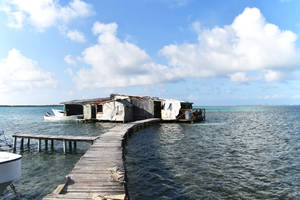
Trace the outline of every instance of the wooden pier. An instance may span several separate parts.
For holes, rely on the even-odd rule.
[[[123,148],[128,137],[133,132],[153,123],[160,121],[160,119],[150,119],[132,122],[125,124],[121,124],[109,130],[94,141],[90,148],[80,159],[76,164],[70,174],[66,176],[66,180],[64,184],[59,185],[52,193],[42,198],[45,200],[63,200],[61,199],[70,200],[102,200],[106,199],[107,200],[128,199],[128,196],[126,188],[126,182],[123,159],[124,157],[124,153]]]
[[[65,154],[67,151],[67,143],[69,143],[69,151],[76,150],[77,146],[77,142],[89,142],[93,144],[93,142],[99,137],[79,136],[73,136],[53,135],[47,135],[29,134],[15,134],[11,136],[14,138],[14,152],[16,151],[17,147],[17,139],[19,138],[21,139],[20,144],[20,150],[23,151],[24,147],[24,139],[27,139],[27,146],[29,149],[31,140],[34,139],[38,140],[38,150],[41,151],[42,144],[42,140],[44,140],[45,146],[44,144],[45,150],[48,150],[48,141],[50,141],[51,149],[53,152],[54,148],[54,142],[55,140],[64,142],[63,143],[63,150]]]

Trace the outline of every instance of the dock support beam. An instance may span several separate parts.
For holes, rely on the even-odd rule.
[[[13,151],[16,152],[17,138],[18,137],[14,137],[14,144]]]
[[[30,148],[30,138],[28,138],[27,141],[27,147],[29,151]]]
[[[63,151],[65,155],[66,153],[66,140],[63,140]]]
[[[51,139],[51,151],[54,151],[54,141],[55,140]]]
[[[74,141],[74,152],[76,152],[77,146],[77,141]]]
[[[73,141],[69,140],[69,152],[72,152],[72,142]]]
[[[49,140],[45,139],[45,149],[47,152],[48,148],[48,141]]]
[[[24,147],[24,138],[22,137],[21,139],[20,150],[23,151]]]
[[[38,151],[41,152],[41,139],[39,139],[38,142]]]

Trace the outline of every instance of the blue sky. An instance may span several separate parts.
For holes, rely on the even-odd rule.
[[[96,0],[5,0],[0,2],[0,104],[54,104],[67,100],[108,96],[111,93],[120,93],[155,96],[192,101],[197,105],[214,105],[299,104],[300,98],[300,60],[299,53],[300,17],[299,13],[300,2],[296,0],[227,0],[222,3],[218,0],[131,0],[127,1],[113,0],[108,1]]]

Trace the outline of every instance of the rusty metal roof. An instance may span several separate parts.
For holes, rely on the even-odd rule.
[[[91,99],[75,100],[63,102],[60,103],[62,104],[81,104],[79,105],[86,104],[97,104],[104,103],[110,101],[111,101],[113,100],[109,97],[105,97],[107,98],[95,98]]]

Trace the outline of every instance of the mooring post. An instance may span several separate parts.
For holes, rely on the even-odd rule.
[[[14,144],[13,151],[16,152],[17,138],[18,137],[14,136]]]
[[[24,138],[22,137],[21,139],[20,150],[23,151],[24,147]]]
[[[45,139],[45,149],[47,152],[48,148],[48,141],[49,140]]]
[[[65,155],[66,152],[66,140],[63,140],[63,151]]]
[[[27,147],[29,151],[30,148],[30,138],[28,138],[27,141]]]
[[[41,139],[39,139],[38,142],[38,151],[41,152]]]
[[[54,151],[54,141],[55,140],[51,139],[51,151]]]

